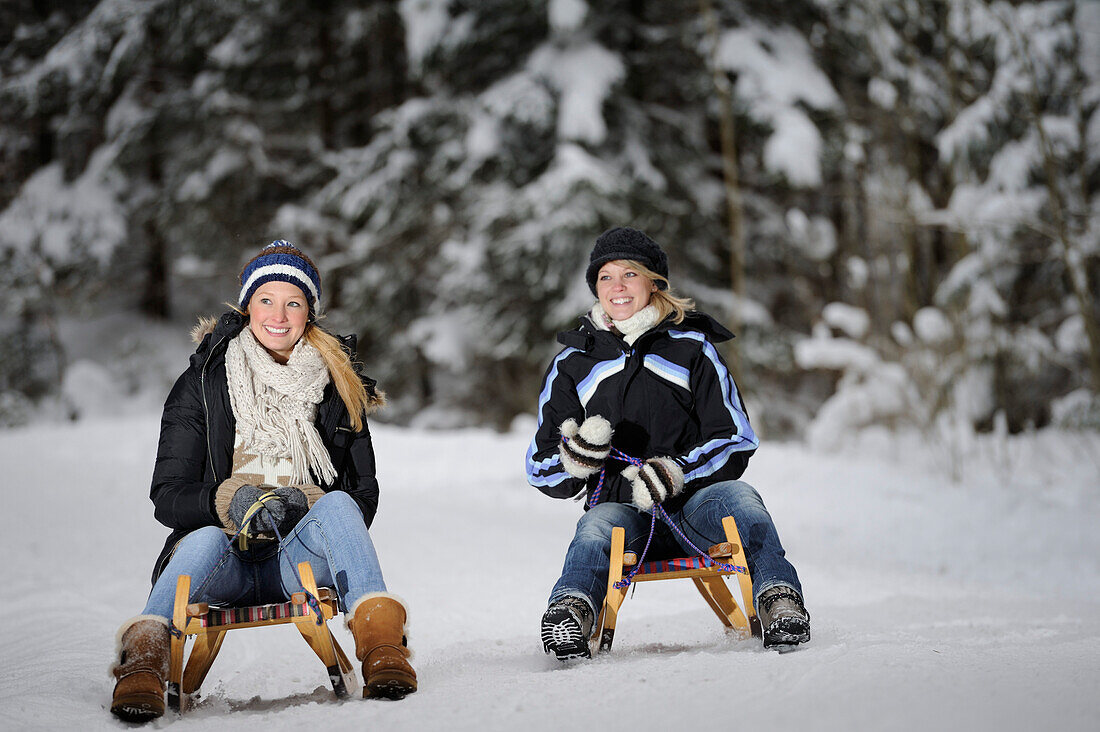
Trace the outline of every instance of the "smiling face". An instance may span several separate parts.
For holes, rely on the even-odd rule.
[[[269,281],[260,286],[252,296],[248,304],[249,326],[256,339],[271,355],[276,362],[285,364],[298,341],[304,333],[309,315],[308,301],[302,290],[296,286],[283,281]]]
[[[624,265],[621,259],[603,264],[597,275],[596,286],[598,299],[605,312],[614,320],[625,320],[648,305],[652,293],[656,291],[657,287],[653,280]]]

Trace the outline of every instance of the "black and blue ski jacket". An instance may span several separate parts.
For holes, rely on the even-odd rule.
[[[600,415],[609,421],[614,430],[611,446],[636,458],[671,457],[681,466],[685,477],[685,490],[662,505],[670,512],[678,510],[692,493],[710,484],[740,478],[759,443],[736,385],[715,344],[730,340],[734,335],[707,314],[691,311],[679,325],[667,319],[644,334],[631,346],[615,333],[597,328],[586,315],[578,328],[559,334],[558,339],[565,347],[553,360],[546,372],[537,407],[538,426],[525,458],[528,483],[554,498],[589,497],[597,485],[599,474],[582,481],[566,472],[559,457],[560,425],[570,417],[581,423],[587,416]],[[598,501],[631,502],[631,484],[619,474],[627,464],[608,458],[605,481]]]

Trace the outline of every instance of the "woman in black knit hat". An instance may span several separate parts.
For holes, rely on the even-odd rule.
[[[658,503],[692,543],[704,548],[725,539],[721,519],[732,514],[743,540],[765,647],[786,647],[810,640],[809,624],[796,571],[788,561],[771,518],[754,488],[739,479],[758,444],[736,384],[715,345],[734,337],[728,330],[669,289],[667,256],[655,242],[641,231],[621,226],[605,232],[596,240],[585,275],[596,302],[576,329],[558,335],[564,348],[549,365],[538,401],[538,427],[527,454],[528,482],[551,497],[587,499],[541,625],[544,650],[562,660],[590,655],[588,640],[606,592],[612,527],[626,528],[626,549],[641,554],[650,533],[651,512]],[[658,521],[650,550],[654,555],[675,556],[693,552],[667,525]],[[608,459],[611,447],[645,462],[639,467]]]

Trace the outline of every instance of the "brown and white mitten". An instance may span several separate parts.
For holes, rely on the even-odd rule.
[[[632,484],[632,503],[642,510],[649,511],[656,505],[677,494],[684,488],[684,477],[681,467],[670,457],[655,457],[647,459],[641,467],[632,464],[621,471],[621,475]]]
[[[586,479],[601,470],[610,451],[610,445],[613,431],[609,422],[601,416],[594,415],[587,418],[578,426],[577,421],[571,418],[564,421],[560,428],[562,439],[559,445],[559,452],[564,469],[572,476],[581,479]]]

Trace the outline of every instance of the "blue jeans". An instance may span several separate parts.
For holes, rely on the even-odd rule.
[[[754,601],[766,590],[777,585],[790,586],[802,593],[795,568],[787,560],[772,519],[755,489],[743,481],[729,481],[710,485],[694,493],[679,510],[669,516],[694,545],[704,551],[712,545],[726,540],[721,520],[728,515],[734,516],[744,548],[753,585]],[[625,550],[635,552],[640,558],[650,533],[651,515],[628,503],[601,503],[587,511],[578,521],[575,535],[567,551],[562,573],[548,598],[551,604],[567,596],[578,596],[590,602],[595,616],[604,602],[607,587],[612,527],[621,526],[626,530]],[[659,517],[645,561],[695,555],[694,551]]]
[[[346,492],[334,491],[321,497],[290,533],[277,544],[273,542],[241,552],[234,544],[230,549],[230,537],[219,527],[208,526],[192,531],[178,543],[168,563],[152,589],[143,613],[172,619],[177,577],[182,574],[191,575],[192,581],[189,601],[231,606],[265,604],[284,601],[301,588],[297,574],[297,564],[309,560],[318,585],[335,587],[342,607],[345,611],[364,595],[386,590],[379,562],[360,509]]]

